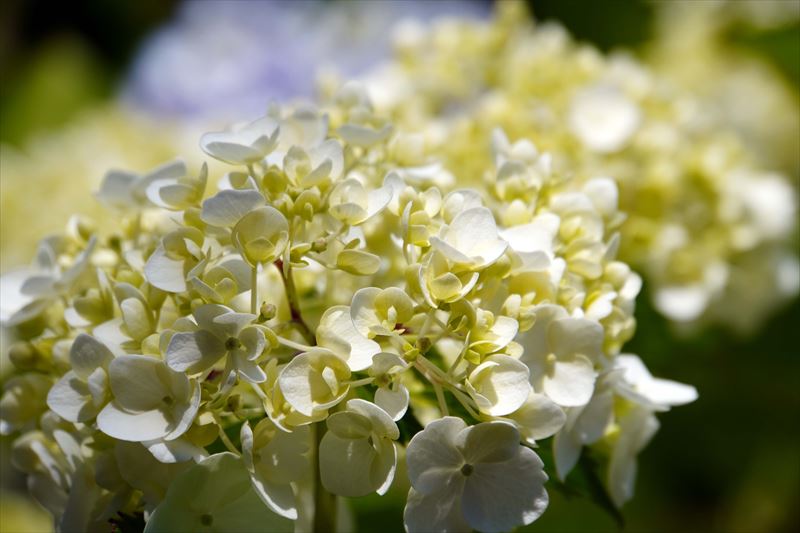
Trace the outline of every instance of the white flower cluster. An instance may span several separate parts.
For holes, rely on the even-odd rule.
[[[691,325],[715,320],[742,334],[756,329],[774,309],[800,291],[800,266],[792,246],[797,237],[798,192],[790,176],[782,174],[784,158],[769,156],[759,160],[759,146],[736,133],[703,99],[677,88],[668,78],[623,54],[605,56],[592,46],[574,42],[563,28],[552,24],[535,24],[519,1],[498,2],[496,16],[490,21],[444,20],[428,28],[411,24],[397,28],[395,58],[365,79],[379,107],[401,127],[416,127],[464,184],[482,181],[486,163],[479,151],[499,125],[513,138],[528,138],[552,155],[554,167],[582,182],[609,175],[618,183],[620,207],[628,216],[621,230],[620,258],[644,273],[655,307],[674,323]],[[761,121],[791,144],[787,159],[797,162],[797,104],[792,99],[778,111],[759,114]],[[671,62],[686,64],[682,58],[703,47],[690,46],[667,54]],[[756,114],[756,103],[766,105],[767,98],[749,97],[755,104],[743,107],[738,97],[734,106]],[[784,116],[792,125],[776,130],[774,116]],[[688,46],[685,34],[669,29],[683,47]],[[707,80],[709,59],[697,62]],[[744,306],[750,310],[745,315],[737,311]]]
[[[55,517],[59,531],[92,530],[131,514],[144,513],[147,531],[208,531],[264,529],[334,530],[337,496],[354,497],[388,492],[403,454],[411,485],[404,517],[407,531],[502,531],[536,520],[548,506],[546,466],[535,451],[538,441],[554,436],[555,473],[564,480],[586,446],[594,447],[612,500],[619,506],[631,497],[637,455],[658,427],[654,414],[696,399],[694,388],[652,377],[637,356],[618,354],[634,330],[633,310],[641,279],[616,257],[622,220],[615,181],[602,176],[582,182],[552,172],[550,157],[525,140],[511,143],[502,131],[495,131],[482,189],[464,189],[415,133],[400,132],[375,112],[362,87],[345,84],[327,108],[271,109],[263,119],[201,137],[202,150],[232,167],[208,197],[206,166],[195,177],[182,162],[170,162],[148,173],[109,172],[96,197],[118,215],[118,225],[95,231],[81,219],[72,219],[65,234],[44,239],[28,274],[3,280],[9,314],[5,323],[18,339],[9,352],[18,374],[6,383],[0,403],[1,433],[16,434],[12,462],[28,475],[31,492]]]

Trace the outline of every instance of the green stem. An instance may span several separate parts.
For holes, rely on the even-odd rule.
[[[314,490],[314,517],[312,530],[316,533],[332,533],[336,532],[336,513],[337,509],[336,500],[336,496],[326,490],[321,482],[319,463],[319,451],[321,441],[327,429],[325,421],[315,422],[311,427],[312,431],[315,437],[316,445],[314,456],[315,487]]]
[[[278,260],[274,263],[282,278],[286,292],[287,299],[290,310],[291,320],[308,344],[315,345],[316,341],[315,337],[303,319],[299,305],[296,288],[294,282],[291,269],[291,265],[288,256],[283,260]]]
[[[256,265],[252,267],[251,274],[251,313],[255,315],[258,314],[258,289],[257,285],[258,279],[258,266]]]

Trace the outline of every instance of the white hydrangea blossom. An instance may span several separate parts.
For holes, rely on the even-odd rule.
[[[425,146],[397,148],[411,141],[374,110],[362,86],[349,83],[321,109],[271,110],[267,117],[239,128],[202,137],[206,152],[234,166],[207,195],[208,168],[193,176],[177,162],[142,177],[131,173],[112,205],[121,218],[120,226],[92,232],[73,230],[44,242],[38,269],[3,281],[30,297],[15,299],[5,317],[19,339],[10,352],[19,374],[7,382],[0,403],[0,430],[15,435],[16,464],[30,476],[33,493],[57,518],[58,530],[85,529],[133,511],[147,519],[146,530],[244,530],[256,521],[266,527],[335,530],[336,497],[386,493],[407,467],[411,484],[405,516],[408,531],[461,530],[503,531],[535,520],[547,509],[547,468],[534,447],[554,436],[556,476],[565,477],[586,445],[607,456],[609,495],[620,505],[631,496],[637,454],[656,429],[654,413],[695,399],[693,388],[652,377],[637,357],[618,354],[634,330],[633,307],[641,282],[617,256],[619,209],[616,182],[601,176],[585,184],[553,173],[549,156],[527,140],[512,143],[498,130],[483,189],[465,189],[439,177],[447,170]]]

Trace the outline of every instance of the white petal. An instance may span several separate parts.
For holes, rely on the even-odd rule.
[[[516,411],[512,413],[509,417],[521,426],[519,431],[531,445],[536,440],[552,436],[562,428],[566,420],[566,416],[563,410],[555,403],[543,394],[531,393],[525,403]]]
[[[400,383],[395,390],[388,387],[380,387],[375,393],[374,402],[385,411],[396,421],[401,419],[407,411],[409,403],[409,394],[408,389]]]
[[[321,441],[319,453],[321,481],[328,491],[341,496],[356,497],[364,496],[376,491],[380,485],[374,485],[370,475],[373,462],[378,460],[375,450],[366,439],[344,439],[331,432],[327,432]]]
[[[195,381],[189,383],[193,390],[188,402],[178,402],[171,410],[169,416],[172,422],[171,431],[164,438],[167,440],[172,440],[177,438],[184,434],[192,425],[199,409],[201,397],[200,385]],[[181,374],[178,376],[186,380],[185,375]]]
[[[562,307],[555,305],[541,305],[536,307],[534,326],[529,330],[521,334],[518,340],[524,347],[524,352],[522,358],[524,362],[529,363],[538,358],[546,356],[551,353],[551,349],[548,343],[548,331],[551,323],[556,320],[563,318],[567,316],[566,310]],[[532,368],[532,375],[538,373]]]
[[[299,412],[307,416],[313,416],[315,409],[326,409],[341,401],[348,391],[349,387],[340,383],[332,390],[329,383],[323,378],[326,371],[334,382],[340,377],[350,377],[350,370],[341,359],[326,349],[316,348],[294,357],[282,370],[278,379],[278,384],[287,402]]]
[[[529,380],[529,369],[525,364],[509,356],[501,355],[496,355],[487,358],[484,362],[473,370],[468,379],[467,384],[468,389],[482,412],[494,416],[502,416],[516,411],[526,400],[532,390]]]
[[[353,296],[350,308],[350,314],[355,328],[362,336],[367,337],[370,332],[370,328],[378,323],[378,319],[374,309],[375,299],[381,293],[380,289],[373,287],[367,287],[358,290]]]
[[[643,391],[652,402],[659,405],[675,406],[682,405],[693,402],[699,397],[695,387],[670,380],[654,378],[647,387],[646,391]]]
[[[381,351],[380,345],[360,334],[356,328],[350,315],[350,308],[346,306],[335,306],[326,310],[321,319],[317,332],[318,345],[328,349],[345,360],[352,371],[362,371],[371,365],[373,356]]]
[[[139,177],[138,175],[130,172],[113,170],[106,173],[100,186],[100,190],[95,194],[100,202],[110,207],[119,208],[124,208],[132,206],[134,202],[132,194],[132,189],[133,185]]]
[[[374,129],[353,124],[344,124],[338,128],[337,132],[347,143],[358,146],[368,147],[381,142],[388,138],[392,130],[391,126],[388,125],[379,130]]]
[[[497,420],[478,424],[461,431],[456,442],[463,455],[465,462],[474,465],[478,463],[501,463],[509,460],[517,455],[520,440],[517,428],[509,422]]]
[[[281,516],[291,520],[296,520],[298,516],[296,500],[294,492],[291,485],[275,483],[255,477],[251,477],[251,482],[256,493],[261,499],[272,511]]]
[[[206,457],[207,454],[204,449],[197,446],[188,440],[180,438],[168,441],[162,440],[147,441],[142,443],[159,462],[166,463],[176,463],[190,461],[190,460],[199,461]]]
[[[697,319],[705,310],[709,302],[710,297],[709,290],[703,285],[698,284],[694,285],[663,287],[656,292],[654,302],[655,306],[658,310],[669,318],[681,322],[689,322]]]
[[[549,345],[555,354],[567,356],[581,354],[593,361],[601,355],[604,336],[603,328],[598,322],[581,318],[566,318],[552,322],[548,330],[548,337]]]
[[[16,313],[26,306],[32,301],[31,297],[22,293],[22,288],[26,280],[36,272],[34,269],[25,269],[6,273],[0,276],[0,322],[6,322]]]
[[[253,532],[254,524],[258,524],[258,529],[266,531],[292,531],[292,523],[269,510],[256,494],[250,482],[249,475],[240,458],[231,453],[226,452],[213,455],[178,475],[170,485],[164,500],[150,517],[145,527],[145,532],[150,533],[173,531],[223,531],[233,533]],[[213,521],[212,529],[202,525],[202,515],[209,515]]]
[[[153,332],[153,326],[150,320],[150,314],[144,303],[139,298],[126,298],[120,304],[123,320],[126,330],[130,337],[138,341],[143,339]]]
[[[435,493],[424,494],[417,491],[413,488],[410,488],[404,512],[404,522],[408,533],[429,533],[433,531],[439,532],[454,533],[466,532],[472,529],[466,522],[463,516],[461,506],[461,492],[463,485],[464,476],[459,475],[452,486]]]
[[[459,418],[449,416],[430,422],[424,430],[416,434],[408,444],[406,453],[408,473],[411,483],[415,490],[424,494],[428,494],[442,490],[448,485],[453,477],[461,475],[459,471],[464,462],[463,457],[456,444],[456,440],[460,432],[467,427],[465,422]]]
[[[132,410],[148,410],[153,409],[161,403],[162,399],[170,393],[166,386],[160,379],[160,367],[166,367],[162,361],[151,357],[136,355],[125,355],[114,359],[110,364],[108,370],[111,389],[116,401],[124,408]]]
[[[104,367],[109,363],[114,356],[106,346],[89,335],[81,333],[76,337],[70,349],[70,361],[72,368],[76,374],[85,379],[97,368]]]
[[[592,363],[586,357],[579,355],[567,360],[559,360],[555,362],[552,376],[545,377],[543,383],[543,391],[556,403],[564,407],[585,405],[590,399],[594,390],[595,372]]]
[[[168,257],[162,245],[159,246],[148,259],[144,268],[144,273],[147,281],[155,287],[167,292],[178,293],[187,291],[184,270],[184,261],[180,260],[175,260]]]
[[[232,227],[246,214],[265,203],[265,199],[261,193],[255,190],[246,189],[242,190],[233,189],[221,191],[204,201],[202,205],[201,219],[208,224],[220,227]]]
[[[374,432],[380,436],[385,436],[393,440],[399,438],[399,429],[387,412],[375,404],[359,398],[347,401],[347,410],[361,415],[367,418],[370,422]]]
[[[544,512],[549,502],[549,498],[544,486],[548,478],[543,469],[543,463],[536,453],[527,448],[519,446],[519,453],[512,459],[504,463],[475,464],[473,473],[466,479],[462,501],[462,509],[464,517],[471,527],[484,532],[509,531],[517,526],[530,524]]]
[[[192,374],[206,370],[219,360],[227,352],[223,342],[205,330],[200,330],[195,332],[180,332],[173,335],[166,350],[165,359],[171,369],[181,372],[187,371]]]
[[[87,384],[73,371],[69,371],[49,390],[47,397],[47,406],[62,418],[71,422],[84,422],[93,418],[99,412],[99,408],[94,406]]]
[[[611,423],[613,419],[614,394],[613,390],[607,389],[600,393],[594,395],[588,404],[581,409],[574,422],[570,431],[577,442],[587,445],[593,444],[602,438]]]
[[[625,147],[638,128],[641,114],[637,106],[630,100],[615,86],[597,84],[579,91],[573,98],[569,111],[568,122],[571,131],[588,149],[601,153],[609,153],[618,151]]]
[[[600,214],[604,216],[610,216],[617,210],[618,204],[618,189],[616,183],[612,179],[604,177],[590,179],[583,187],[583,190],[591,199],[595,207]]]
[[[583,445],[575,440],[571,433],[567,431],[556,432],[553,442],[553,451],[555,462],[557,476],[563,481],[577,463],[581,453]]]
[[[93,337],[103,344],[117,357],[127,354],[121,346],[130,340],[121,330],[122,321],[119,317],[100,324],[92,332]]]
[[[163,411],[156,409],[138,412],[129,412],[123,409],[115,402],[111,402],[103,408],[97,417],[98,428],[104,433],[114,438],[126,441],[148,441],[163,438],[169,434],[172,424]]]

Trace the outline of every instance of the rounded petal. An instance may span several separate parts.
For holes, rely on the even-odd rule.
[[[514,412],[525,402],[532,390],[529,380],[529,369],[525,364],[509,356],[501,355],[496,355],[489,357],[470,374],[467,383],[468,390],[481,411],[492,416],[502,416]]]
[[[93,404],[92,397],[86,383],[73,371],[68,371],[49,391],[47,397],[47,406],[62,418],[71,422],[86,422],[98,414],[100,408]]]
[[[171,369],[181,372],[187,371],[192,374],[206,370],[219,360],[227,352],[223,342],[207,331],[200,330],[195,332],[182,332],[174,334],[171,338],[165,356],[167,364]]]
[[[514,457],[518,451],[520,438],[517,428],[511,423],[504,421],[492,421],[478,424],[461,431],[456,442],[463,455],[464,462],[474,465],[480,463],[498,463],[506,461]]]
[[[393,440],[399,439],[399,430],[397,426],[390,416],[385,411],[375,404],[362,399],[352,399],[347,402],[347,410],[356,413],[365,417],[370,421],[373,431],[380,436],[385,436]]]
[[[107,435],[120,440],[137,442],[161,439],[167,436],[171,431],[173,424],[164,411],[157,409],[138,412],[130,412],[125,410],[115,402],[111,402],[104,407],[97,417],[98,428]]]
[[[375,485],[371,477],[372,463],[377,460],[377,453],[367,439],[344,439],[331,432],[327,432],[320,443],[319,455],[321,480],[325,488],[329,491],[340,496],[355,497],[364,496],[376,491],[381,484]]]
[[[516,411],[508,417],[514,421],[520,426],[520,432],[530,445],[538,439],[542,439],[552,436],[563,427],[566,421],[566,414],[558,405],[543,394],[531,393],[525,403]]]
[[[230,453],[225,452],[208,457],[177,476],[169,486],[165,499],[155,510],[145,526],[145,533],[154,533],[180,531],[222,531],[234,533],[248,533],[253,531],[254,524],[265,531],[292,531],[292,522],[275,514],[264,504],[253,489],[248,473],[241,459]],[[203,523],[211,522],[211,529]]]
[[[408,390],[404,385],[400,384],[396,389],[385,387],[380,387],[375,393],[374,399],[375,403],[389,415],[395,421],[400,420],[404,415],[408,409],[410,396]]]
[[[250,189],[230,189],[221,191],[203,202],[200,216],[203,221],[213,226],[224,227],[232,227],[245,215],[265,203],[265,198],[260,192]]]
[[[115,358],[109,365],[110,386],[116,402],[126,409],[141,411],[153,409],[160,405],[164,397],[170,395],[170,391],[161,380],[159,374],[159,366],[164,366],[163,361],[150,357],[135,355],[128,355]]]
[[[355,328],[362,336],[367,337],[370,332],[370,328],[380,323],[375,311],[374,306],[376,297],[380,294],[381,290],[374,287],[367,287],[358,290],[353,296],[350,308],[350,315]]]
[[[101,367],[105,367],[114,357],[111,351],[103,344],[90,335],[81,333],[75,339],[70,349],[70,363],[74,372],[83,379],[87,379],[92,372]]]
[[[584,405],[589,402],[594,389],[595,373],[592,363],[588,358],[579,355],[567,360],[559,360],[554,363],[552,376],[546,376],[543,381],[543,392],[549,396],[555,403],[567,407]]]
[[[411,483],[415,490],[423,494],[428,494],[440,491],[449,485],[457,476],[461,476],[460,469],[464,463],[464,459],[457,445],[458,434],[468,426],[462,419],[449,416],[430,422],[423,431],[417,433],[408,444],[406,454],[408,473]]]
[[[329,351],[321,348],[316,348],[294,357],[282,370],[278,378],[278,385],[286,401],[299,412],[307,416],[313,416],[314,411],[328,408],[343,400],[350,387],[341,382],[350,377],[350,370],[341,359]]]
[[[518,526],[533,523],[545,510],[550,500],[544,486],[548,478],[543,469],[543,463],[536,453],[526,447],[518,446],[518,453],[507,461],[500,463],[476,464],[472,473],[466,480],[462,499],[462,512],[468,524],[473,528],[484,532],[509,531]]]
[[[148,282],[155,287],[167,292],[176,293],[181,293],[187,291],[184,269],[184,261],[173,259],[167,256],[166,251],[160,244],[148,259],[144,267],[144,273]]]
[[[381,351],[379,344],[363,336],[356,328],[350,315],[350,308],[346,306],[335,306],[326,310],[321,319],[317,332],[317,340],[319,346],[326,348],[346,361],[351,371],[362,371],[371,365],[373,356]]]
[[[404,522],[408,533],[428,533],[432,531],[452,533],[470,531],[472,528],[466,522],[463,516],[461,506],[461,494],[464,477],[460,475],[454,485],[439,492],[424,494],[412,488],[409,491],[404,512]]]
[[[601,355],[604,336],[603,327],[595,321],[581,318],[564,318],[553,322],[548,329],[548,336],[549,346],[556,355],[570,356],[576,354],[580,354],[594,360]]]
[[[561,306],[546,304],[536,307],[535,316],[535,320],[533,327],[519,336],[518,340],[524,349],[521,359],[531,367],[531,375],[535,378],[543,371],[537,367],[551,351],[548,341],[548,332],[550,324],[557,320],[567,316],[566,310]]]

